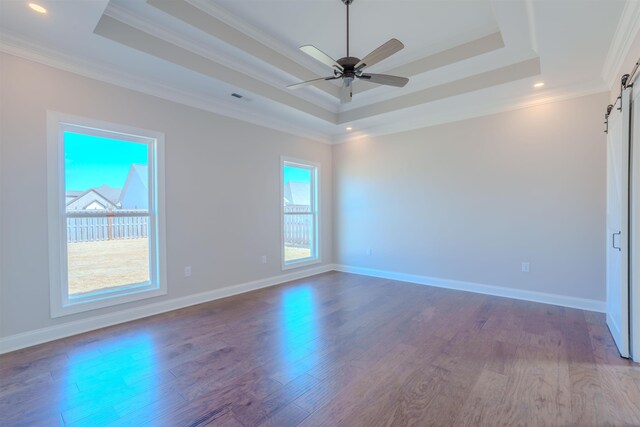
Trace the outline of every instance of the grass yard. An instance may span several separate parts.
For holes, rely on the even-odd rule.
[[[68,271],[69,291],[70,295],[77,295],[107,288],[112,288],[145,281],[149,279],[148,239],[143,237],[138,239],[85,242],[74,242],[68,243]],[[311,249],[285,246],[285,259],[289,261],[309,257]]]
[[[73,295],[145,281],[149,279],[149,268],[148,239],[143,237],[138,239],[85,242],[74,242],[68,243],[68,268],[69,294]]]
[[[285,246],[285,260],[288,261],[304,258],[310,257],[310,248],[305,248]]]

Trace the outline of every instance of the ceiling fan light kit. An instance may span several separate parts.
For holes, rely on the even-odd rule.
[[[346,6],[347,27],[346,36],[346,56],[336,60],[312,45],[306,45],[299,47],[303,52],[320,62],[332,68],[334,75],[315,79],[291,85],[287,88],[295,89],[325,81],[342,79],[343,83],[340,98],[341,103],[351,102],[353,94],[352,85],[354,80],[358,79],[377,84],[399,87],[404,87],[410,79],[403,77],[380,74],[364,73],[364,69],[385,59],[404,48],[402,43],[394,37],[361,59],[350,56],[349,47],[349,7],[354,0],[341,0]]]

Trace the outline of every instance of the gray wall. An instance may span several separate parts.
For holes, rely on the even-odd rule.
[[[321,162],[323,262],[357,266],[599,300],[604,300],[605,190],[605,138],[601,125],[606,93],[377,138],[365,139],[332,147],[177,104],[7,55],[0,56],[0,280],[0,337],[220,288],[280,274],[279,155]],[[166,203],[169,294],[164,297],[50,320],[47,239],[46,109],[159,131],[166,133]],[[531,274],[520,273],[520,262],[531,261]],[[209,196],[198,198],[203,210],[192,210],[194,194]],[[185,280],[182,268],[192,265],[193,277]],[[259,262],[262,254],[268,255],[268,265]],[[240,211],[228,209],[236,204],[245,207]]]
[[[1,244],[0,337],[169,299],[193,294],[281,274],[280,253],[280,211],[279,168],[281,155],[321,162],[321,230],[323,242],[322,259],[326,264],[332,261],[331,189],[331,146],[315,142],[188,107],[3,54],[0,58],[1,118],[0,129],[0,238]],[[168,296],[50,320],[47,238],[46,110],[54,111],[164,132],[166,140],[166,195]],[[192,266],[193,276],[187,280],[182,275],[186,265]],[[268,264],[261,264],[261,255],[268,255]]]
[[[387,136],[364,139],[333,147],[334,186],[334,260],[338,264],[513,288],[603,301],[605,297],[605,135],[602,131],[603,112],[607,102],[607,94],[600,94]],[[521,272],[522,261],[531,262],[531,273]]]

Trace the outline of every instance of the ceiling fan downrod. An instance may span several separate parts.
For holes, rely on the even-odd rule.
[[[347,28],[346,35],[346,57],[349,57],[349,48],[350,42],[349,38],[350,30],[350,26],[349,7],[353,2],[353,0],[342,0],[342,1],[346,6],[346,30]]]

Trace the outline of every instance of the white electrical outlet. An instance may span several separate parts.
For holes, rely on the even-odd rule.
[[[261,258],[262,263],[265,264],[267,263],[267,256],[265,255],[264,254]]]
[[[521,267],[521,271],[525,273],[529,273],[530,271],[530,262],[522,262]]]
[[[184,269],[184,277],[191,277],[192,272],[191,270],[191,266],[186,266]]]

